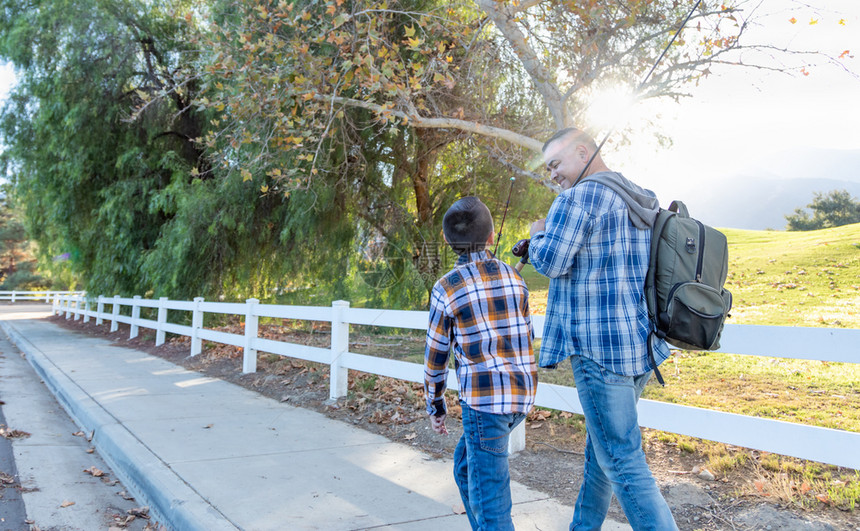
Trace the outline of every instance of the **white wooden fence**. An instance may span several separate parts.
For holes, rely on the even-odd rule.
[[[119,323],[130,324],[130,338],[136,337],[140,327],[156,330],[156,345],[164,344],[166,332],[191,337],[190,355],[200,354],[203,340],[236,346],[244,348],[243,373],[256,372],[257,351],[262,351],[330,365],[330,397],[334,399],[347,395],[347,370],[354,370],[415,382],[423,382],[423,365],[349,352],[349,324],[424,330],[428,322],[428,312],[350,308],[347,301],[334,301],[331,307],[264,305],[254,298],[242,303],[205,302],[201,297],[192,301],[152,300],[139,298],[101,297],[91,300],[80,294],[56,294],[53,311],[88,322],[93,317],[98,325],[107,320],[111,322],[111,331],[116,331]],[[641,426],[855,469],[860,469],[860,433],[811,426],[643,399],[639,403],[639,418]],[[741,325],[727,325],[721,338],[722,352],[737,354],[860,364],[860,329],[842,329]],[[262,317],[331,322],[331,345],[328,349],[258,338],[258,320]],[[575,388],[539,382],[536,399],[538,406],[580,414],[582,410]],[[244,336],[204,328],[204,316],[208,313],[239,315],[245,318]],[[168,311],[192,312],[191,327],[168,322]],[[522,427],[512,438],[511,449],[515,451],[525,448],[525,431]],[[140,319],[140,308],[157,308],[157,320]],[[545,316],[535,315],[534,322],[536,336],[541,337]],[[456,375],[451,371],[448,382],[449,388],[457,389]],[[119,314],[122,306],[131,307],[131,317]]]
[[[40,291],[22,291],[16,290],[10,291],[4,290],[0,290],[0,301],[10,301],[14,303],[17,301],[39,301],[44,300],[46,303],[54,300],[55,295],[67,295],[71,294],[76,295],[83,295],[85,292],[77,291],[56,291],[52,290]]]

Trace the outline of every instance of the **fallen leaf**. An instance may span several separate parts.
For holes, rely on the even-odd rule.
[[[85,469],[84,472],[90,474],[94,477],[102,477],[104,474],[104,472],[94,466],[93,466],[88,469]]]
[[[75,505],[75,502],[66,500],[60,506],[60,508],[66,508],[70,506]]]
[[[462,503],[455,505],[452,506],[452,510],[454,514],[465,514],[465,508],[464,506]]]
[[[804,481],[801,485],[799,489],[802,494],[806,494],[812,488],[809,483],[808,483]]]
[[[119,496],[128,501],[130,501],[134,500],[134,497],[129,495],[126,491],[121,491],[120,493],[119,491]]]
[[[86,453],[91,454],[93,454],[95,450],[94,448],[88,448],[86,451]]]
[[[215,425],[213,424],[209,424],[205,426],[204,425],[203,429],[210,429]]]
[[[541,427],[542,427],[543,423],[535,423],[531,425],[532,430],[533,429],[537,429]]]
[[[829,504],[831,500],[830,499],[828,495],[824,494],[819,494],[817,495],[816,496],[816,500],[817,499],[823,503],[828,504]]]
[[[140,518],[149,519],[149,506],[142,506],[144,507],[133,508],[128,510],[127,513]]]
[[[763,481],[759,480],[754,480],[754,485],[756,489],[759,493],[764,493],[764,488],[765,484]]]
[[[0,436],[1,436],[7,439],[22,438],[30,437],[31,435],[30,433],[15,429],[10,429],[6,426],[2,426],[0,429]]]
[[[408,434],[403,438],[406,440],[412,440],[416,438],[417,436],[417,434],[413,432]]]
[[[71,435],[76,436],[85,437],[85,436],[84,432],[80,431],[74,433]]]

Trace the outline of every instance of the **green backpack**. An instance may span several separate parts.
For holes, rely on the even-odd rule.
[[[689,350],[718,350],[721,332],[732,305],[732,294],[723,287],[727,276],[728,264],[727,240],[724,234],[690,217],[684,203],[674,200],[667,211],[661,208],[653,226],[650,259],[645,288],[649,316],[653,324],[653,333],[678,348]],[[649,342],[649,351],[658,381],[663,384],[662,377],[656,369]]]

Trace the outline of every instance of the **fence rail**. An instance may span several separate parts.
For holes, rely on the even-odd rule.
[[[156,330],[156,345],[164,344],[166,332],[191,337],[190,356],[200,354],[203,340],[243,347],[243,373],[256,372],[257,353],[261,351],[330,365],[330,398],[335,399],[346,395],[348,370],[355,370],[415,382],[423,382],[423,365],[349,352],[349,324],[411,329],[427,329],[428,312],[350,308],[347,301],[336,301],[329,307],[262,305],[255,298],[242,303],[205,302],[199,297],[193,301],[149,300],[140,298],[102,297],[91,299],[80,293],[61,294],[54,292],[53,308],[55,313],[65,313],[66,318],[111,322],[111,330],[116,331],[119,322],[130,324],[130,338],[136,337],[140,327]],[[701,408],[642,399],[639,403],[640,424],[646,427],[860,470],[860,433],[747,416]],[[850,363],[860,363],[860,329],[835,329],[729,324],[724,328],[720,352],[735,354]],[[329,349],[258,338],[258,322],[261,317],[284,318],[331,323],[331,344]],[[539,382],[535,405],[580,414],[582,410],[575,388]],[[245,317],[244,334],[233,334],[204,328],[205,313],[233,314]],[[192,312],[191,327],[168,322],[168,311]],[[516,451],[525,448],[525,430],[522,426],[511,439],[511,450]],[[158,320],[140,319],[141,307],[158,309]],[[536,336],[542,336],[544,316],[533,317]],[[447,381],[450,388],[457,389],[456,376],[452,370]],[[119,314],[122,306],[131,307],[131,316]]]
[[[39,301],[43,300],[47,303],[53,301],[56,295],[84,295],[83,291],[62,291],[50,290],[40,291],[0,290],[0,301],[10,301],[14,303],[18,301]]]

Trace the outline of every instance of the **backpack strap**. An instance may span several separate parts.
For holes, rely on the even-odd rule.
[[[653,313],[657,305],[656,296],[656,268],[652,265],[657,263],[657,257],[659,245],[659,240],[667,222],[672,216],[676,215],[675,211],[671,211],[672,207],[677,207],[677,202],[673,202],[670,206],[670,210],[660,209],[656,218],[652,229],[650,253],[649,258],[649,266],[647,270],[645,286],[646,302],[648,310],[649,316],[656,329],[657,315]],[[681,207],[686,214],[686,208],[681,202]]]
[[[652,340],[653,340],[654,333],[653,331],[649,333],[647,342],[648,350],[649,361],[653,369],[653,371],[657,380],[660,385],[665,387],[665,383],[661,373],[657,365],[653,352]]]
[[[657,325],[658,316],[654,312],[657,305],[656,300],[656,268],[652,265],[657,263],[660,236],[670,218],[675,215],[687,215],[686,205],[679,201],[673,201],[668,210],[660,209],[654,223],[652,231],[649,265],[646,275],[645,289],[646,301],[649,317],[650,329],[647,342],[649,361],[659,384],[665,387],[665,382],[659,370],[654,356],[652,343],[655,335],[661,338],[665,336],[660,334]]]

